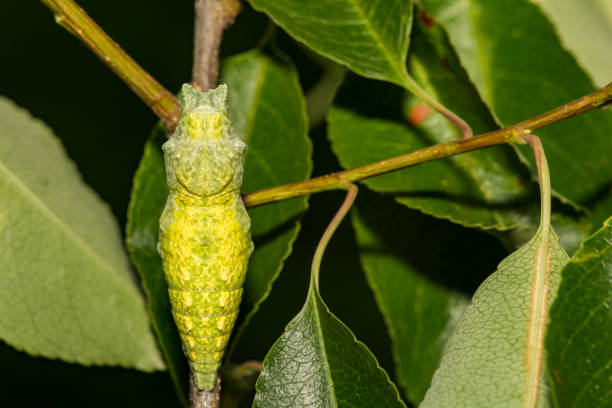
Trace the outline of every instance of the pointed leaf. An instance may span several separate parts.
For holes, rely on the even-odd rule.
[[[409,43],[409,36],[412,17],[412,0],[337,0],[332,2],[324,0],[249,0],[254,8],[264,12],[291,35],[316,51],[366,77],[392,82],[403,86],[406,82],[406,75],[405,61]]]
[[[147,371],[163,369],[163,364],[152,333],[141,293],[133,278],[117,225],[108,207],[81,179],[75,166],[67,157],[62,147],[49,128],[6,99],[0,98],[0,105],[0,197],[2,201],[0,239],[0,338],[20,350],[36,355],[89,365],[118,365]]]
[[[141,281],[147,295],[149,312],[154,329],[170,375],[177,391],[178,396],[183,406],[189,406],[188,366],[184,356],[179,335],[171,313],[167,286],[163,273],[162,264],[156,248],[159,234],[159,221],[168,193],[162,155],[160,146],[166,137],[165,128],[159,124],[154,129],[150,138],[145,145],[143,156],[134,177],[132,192],[127,215],[126,244],[132,261],[140,275]]]
[[[365,345],[357,340],[349,329],[331,313],[316,291],[311,291],[302,311],[289,323],[284,333],[269,352],[264,361],[264,368],[257,382],[257,391],[254,407],[258,408],[343,407],[406,407],[400,401],[397,391]]]
[[[283,335],[276,342],[264,360],[264,367],[257,382],[254,407],[297,407],[405,407],[399,398],[398,392],[366,346],[357,340],[348,328],[331,313],[321,298],[318,290],[319,282],[319,270],[324,251],[335,230],[349,210],[355,198],[357,188],[352,184],[348,189],[346,199],[329,225],[317,247],[312,264],[310,286],[306,302],[301,311],[288,325]]]
[[[609,218],[603,227],[587,240],[561,272],[561,281],[557,297],[550,309],[550,321],[546,339],[548,367],[558,407],[604,407],[612,405],[612,395],[610,391],[610,379],[612,375],[612,360],[610,350],[612,339],[612,218]]]
[[[548,306],[556,294],[560,271],[568,258],[552,228],[549,236],[543,236],[541,228],[531,241],[501,262],[498,268],[479,288],[462,316],[457,329],[450,340],[440,366],[433,378],[431,387],[425,397],[422,408],[433,407],[529,407],[536,406],[533,398],[538,398],[538,407],[548,406],[541,371],[543,362],[543,347],[537,345],[546,324]]]
[[[534,116],[555,107],[560,106],[593,90],[593,86],[589,78],[577,64],[574,59],[562,46],[551,24],[537,7],[526,0],[422,0],[421,4],[446,30],[461,61],[484,101],[490,108],[500,124],[506,126]],[[552,188],[570,199],[585,204],[610,183],[612,176],[610,158],[612,154],[612,111],[607,110],[584,115],[538,131],[548,155],[551,173],[555,175]],[[531,155],[527,155],[533,166]]]

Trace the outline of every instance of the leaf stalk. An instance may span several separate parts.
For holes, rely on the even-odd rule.
[[[318,292],[319,286],[319,272],[322,259],[326,248],[334,233],[350,209],[356,197],[358,190],[356,185],[348,183],[344,183],[344,188],[348,190],[344,201],[324,232],[320,241],[315,251],[311,268],[311,289],[314,287]]]

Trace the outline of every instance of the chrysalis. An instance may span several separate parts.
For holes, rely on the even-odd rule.
[[[173,314],[197,387],[203,390],[211,390],[215,384],[217,370],[237,316],[248,260],[253,248],[250,236],[250,221],[240,195],[246,146],[232,131],[226,108],[227,89],[225,85],[204,93],[186,84],[182,88],[182,114],[176,130],[163,146],[169,194],[160,222],[160,234],[158,250],[162,258]]]

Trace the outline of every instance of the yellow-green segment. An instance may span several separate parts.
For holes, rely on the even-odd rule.
[[[253,249],[250,233],[250,221],[240,195],[246,144],[232,133],[226,110],[227,89],[225,85],[204,93],[185,84],[182,89],[182,110],[178,127],[163,147],[169,194],[160,222],[160,237],[158,247],[168,285],[172,311],[198,389],[209,390],[214,387],[218,368],[237,316],[249,257]]]

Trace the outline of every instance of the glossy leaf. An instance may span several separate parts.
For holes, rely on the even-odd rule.
[[[526,0],[421,0],[426,12],[444,27],[462,63],[483,99],[502,126],[510,125],[566,103],[592,91],[593,86],[589,78],[577,64],[573,57],[562,47],[551,24],[537,7]],[[538,131],[547,151],[551,173],[555,175],[552,188],[577,203],[587,203],[612,181],[612,167],[609,160],[612,155],[612,112],[608,110],[591,113]]]
[[[264,368],[257,383],[257,393],[254,406],[258,408],[340,407],[404,407],[394,386],[390,383],[387,375],[378,365],[374,357],[364,344],[356,340],[352,332],[332,314],[315,291],[311,291],[302,311],[290,322],[281,338],[277,341],[264,360]]]
[[[546,340],[549,376],[553,386],[554,399],[558,407],[604,407],[612,405],[612,396],[610,392],[610,378],[612,374],[610,347],[612,343],[612,236],[612,218],[609,218],[603,227],[587,240],[561,272],[561,282],[557,297],[550,310],[550,321]]]
[[[49,128],[6,99],[0,99],[0,137],[3,146],[0,150],[0,197],[2,201],[0,241],[0,338],[16,348],[35,355],[87,365],[117,365],[148,371],[163,369],[163,364],[152,333],[142,296],[133,278],[117,224],[109,209],[91,189],[84,184],[77,170]]]
[[[484,277],[490,265],[495,265],[501,254],[505,252],[499,247],[488,245],[487,235],[438,220],[400,206],[390,199],[367,193],[362,189],[353,221],[361,262],[367,278],[389,330],[398,379],[409,400],[417,405],[425,395],[449,337],[452,333],[467,302],[467,298],[462,292],[470,292]],[[461,263],[463,270],[471,272],[449,277],[448,271]],[[481,255],[477,257],[469,255],[474,247],[478,247]]]
[[[147,295],[149,314],[170,375],[176,388],[179,399],[183,406],[188,406],[189,397],[188,376],[189,369],[184,356],[178,332],[171,313],[167,286],[164,276],[160,257],[157,251],[157,245],[159,233],[159,221],[168,192],[162,154],[160,147],[166,136],[165,128],[159,124],[153,131],[151,137],[146,143],[141,161],[134,177],[130,203],[127,214],[126,243],[132,261],[139,273],[143,287]]]
[[[540,229],[531,241],[502,261],[495,272],[481,285],[463,314],[456,331],[450,340],[439,369],[435,373],[431,386],[421,407],[425,408],[494,406],[498,407],[533,406],[529,394],[536,393],[539,407],[547,406],[544,379],[539,370],[543,359],[543,348],[534,346],[531,341],[545,322],[547,306],[555,296],[561,269],[567,261],[567,257],[554,231],[550,230],[550,236],[543,236]],[[545,256],[539,252],[548,247]],[[547,260],[540,263],[542,257]],[[541,316],[541,320],[533,316]]]
[[[404,86],[407,78],[405,63],[409,42],[409,36],[412,17],[412,0],[387,0],[383,1],[361,0],[338,0],[334,1],[312,0],[308,1],[296,0],[249,0],[254,8],[264,12],[291,35],[316,51],[366,77],[388,81]]]
[[[320,263],[326,246],[333,233],[350,207],[355,196],[356,187],[348,193],[347,198],[321,239],[314,256],[309,292],[305,303],[302,309],[287,326],[284,333],[275,343],[264,360],[264,367],[257,381],[254,407],[261,408],[271,407],[275,408],[324,407],[404,407],[394,386],[365,345],[357,340],[350,330],[332,314],[321,298],[318,287]]]

